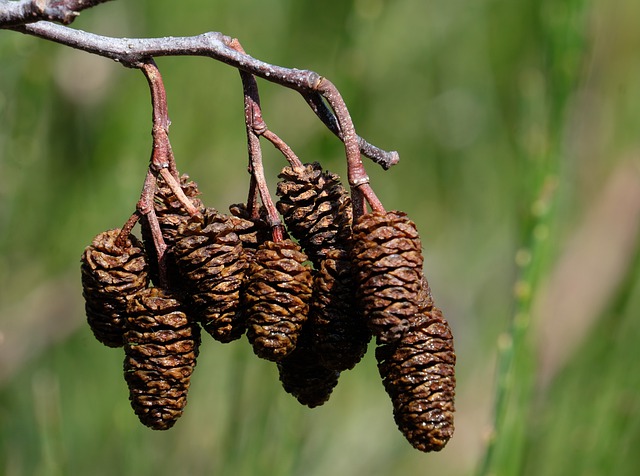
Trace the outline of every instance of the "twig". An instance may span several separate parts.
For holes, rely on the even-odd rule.
[[[330,110],[319,93],[302,93],[303,96],[313,111],[330,130],[338,137],[342,140],[342,133],[335,116]],[[392,166],[398,163],[400,159],[399,155],[397,151],[385,151],[371,144],[358,135],[358,142],[361,153],[387,170]]]
[[[68,24],[72,23],[82,10],[83,10],[111,0],[32,0],[10,1],[2,0],[0,3],[0,26],[4,28],[27,24],[45,20]]]
[[[140,212],[136,210],[122,227],[120,232],[115,241],[115,245],[119,248],[124,248],[126,242],[130,235],[133,228],[142,216]]]
[[[251,185],[257,188],[262,203],[265,208],[269,225],[271,227],[273,240],[277,242],[282,241],[284,234],[283,226],[276,208],[270,195],[266,181],[262,160],[262,155],[259,137],[254,124],[258,124],[258,130],[264,123],[261,117],[259,103],[259,96],[256,82],[254,76],[244,71],[240,71],[244,95],[245,120],[247,136],[249,159],[250,163],[249,168],[252,178]],[[254,207],[253,213],[258,210]],[[237,47],[241,48],[238,42]]]
[[[168,135],[170,122],[168,115],[168,110],[166,92],[161,75],[154,61],[151,59],[139,66],[148,82],[150,90],[152,103],[152,132],[153,144],[151,160],[151,167],[157,172],[164,168],[169,168],[174,177],[178,178],[177,168],[175,162]]]
[[[167,247],[164,241],[153,203],[154,199],[156,183],[156,176],[149,167],[143,186],[140,198],[136,207],[138,215],[145,217],[153,238],[154,243],[157,255],[157,259],[161,273],[161,281],[164,274],[164,254]]]
[[[269,192],[264,173],[260,143],[258,135],[252,129],[249,122],[247,128],[248,148],[251,165],[251,171],[263,205],[266,211],[269,225],[272,229],[273,241],[281,241],[283,238],[283,227],[277,211]],[[247,114],[252,114],[252,109],[249,105]]]
[[[250,120],[246,123],[252,130],[255,135],[264,137],[276,147],[285,157],[292,167],[302,167],[302,163],[290,146],[276,134],[269,129],[262,115],[259,99],[258,88],[254,76],[248,73],[242,71],[240,72],[245,94],[245,107],[251,107],[251,115]],[[245,53],[243,48],[237,39],[233,39],[230,46],[240,52]]]
[[[149,85],[152,103],[152,151],[148,169],[136,210],[124,226],[118,240],[124,235],[124,230],[130,230],[139,218],[145,217],[142,226],[148,228],[153,240],[159,271],[159,278],[161,285],[165,285],[167,281],[167,272],[165,256],[167,246],[162,235],[162,231],[155,211],[154,198],[159,174],[189,214],[194,215],[199,212],[183,191],[178,178],[179,176],[168,135],[170,122],[168,112],[166,93],[162,77],[153,59],[149,59],[138,66],[145,76]]]
[[[318,88],[325,80],[318,74],[309,70],[292,69],[270,64],[252,57],[233,48],[233,39],[218,32],[209,32],[189,37],[138,38],[116,38],[98,35],[47,22],[38,22],[11,28],[17,31],[61,44],[110,59],[129,67],[138,67],[153,57],[170,56],[202,56],[209,57],[261,78],[295,90],[304,96],[310,106],[327,127],[335,133],[344,143],[345,135],[338,120],[322,101],[322,96],[328,99],[324,91]],[[369,157],[386,169],[398,162],[399,157],[396,151],[387,152],[372,145],[356,135],[358,146],[365,156]]]
[[[285,157],[291,166],[295,168],[300,168],[304,166],[293,150],[276,134],[272,130],[266,129],[260,134],[266,139],[276,147]]]
[[[152,59],[145,63],[140,66],[149,84],[152,101],[152,114],[153,118],[152,137],[153,142],[150,168],[156,176],[161,175],[178,200],[190,215],[198,214],[198,210],[184,193],[179,182],[179,175],[169,139],[168,132],[170,123],[167,103],[166,92],[162,78],[157,66]]]
[[[255,177],[251,172],[251,165],[249,165],[249,172],[251,175],[248,195],[247,202],[247,211],[249,216],[252,221],[257,221],[260,217],[260,211],[258,199],[258,192],[257,183]]]
[[[374,211],[384,211],[382,204],[369,184],[369,178],[364,168],[361,158],[357,135],[351,117],[342,97],[334,84],[322,77],[315,89],[325,98],[335,113],[339,128],[341,132],[346,154],[348,170],[348,181],[351,187],[351,193],[353,202],[354,219],[364,213],[362,199],[369,203]]]
[[[191,200],[187,197],[182,188],[179,181],[174,176],[169,169],[161,169],[159,172],[162,177],[171,190],[183,207],[184,207],[188,214],[192,216],[198,214],[199,212],[198,208],[194,206]]]

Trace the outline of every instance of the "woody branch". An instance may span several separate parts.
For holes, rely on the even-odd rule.
[[[188,37],[132,38],[117,38],[99,35],[45,21],[30,22],[32,17],[24,18],[16,24],[15,18],[11,21],[2,19],[9,17],[7,4],[20,3],[24,2],[0,2],[0,28],[9,29],[50,41],[114,60],[127,67],[138,68],[152,58],[164,56],[202,56],[211,58],[266,80],[297,91],[303,96],[313,111],[329,129],[345,143],[356,143],[360,152],[387,170],[400,160],[397,151],[385,151],[369,143],[349,130],[343,131],[346,121],[342,115],[344,111],[335,110],[332,100],[338,90],[328,91],[327,87],[330,83],[316,72],[279,66],[264,62],[234,48],[233,38],[218,32],[210,32]],[[86,4],[98,4],[100,0],[86,1]],[[83,3],[78,0],[74,3]]]
[[[80,13],[80,11],[111,0],[26,0],[14,1],[0,0],[0,26],[4,28],[9,27],[27,24],[43,20],[47,20],[67,24],[71,23]]]

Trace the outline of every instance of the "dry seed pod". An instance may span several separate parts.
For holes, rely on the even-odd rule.
[[[430,286],[426,277],[422,274],[420,289],[417,297],[418,305],[420,313],[429,312],[433,309],[434,303],[432,295]]]
[[[279,175],[281,180],[278,184],[277,193],[280,198],[276,204],[291,235],[298,240],[314,265],[318,266],[320,261],[331,248],[345,248],[350,235],[351,212],[350,199],[338,176],[329,172],[323,172],[321,165],[316,162],[302,167],[285,167]]]
[[[202,326],[215,339],[225,343],[239,338],[245,333],[245,324],[240,311],[239,298],[247,264],[240,239],[234,231],[235,223],[228,217],[212,209],[206,209],[202,214],[191,217],[179,227],[179,237],[174,246],[174,254],[180,274],[188,282],[189,295]]]
[[[340,371],[351,369],[360,361],[365,354],[371,337],[371,333],[354,299],[355,287],[353,272],[351,262],[346,251],[337,249],[327,252],[314,279],[313,297],[311,304],[309,326],[313,335],[312,346],[318,355],[323,365],[329,369]]]
[[[407,327],[409,318],[418,313],[419,307],[423,260],[421,252],[421,244],[415,224],[407,218],[403,212],[375,212],[361,216],[354,225],[351,258],[355,269],[358,286],[358,297],[369,326],[380,343],[397,342]]]
[[[398,427],[410,443],[417,449],[425,452],[442,450],[455,431],[453,421],[455,386],[455,367],[456,357],[454,352],[452,335],[448,324],[438,308],[433,307],[431,311],[418,314],[413,318],[410,326],[399,342],[382,345],[375,350],[379,370],[385,388],[392,400],[395,420]]]
[[[94,238],[91,245],[85,249],[81,259],[82,284],[87,320],[97,340],[109,347],[119,347],[123,345],[124,317],[126,310],[126,297],[148,286],[149,280],[147,262],[142,244],[134,235],[130,235],[121,249],[114,244],[121,230],[115,229],[101,233]]]
[[[258,218],[253,218],[247,208],[246,204],[233,204],[228,207],[232,215],[231,219],[234,225],[234,230],[242,242],[245,252],[254,252],[262,242],[267,241],[271,238],[271,228],[268,224],[266,210],[263,206],[259,206],[258,211]]]
[[[173,298],[171,294],[159,288],[148,288],[129,298],[125,338],[124,376],[129,388],[131,405],[141,422],[152,429],[159,430],[169,429],[182,414],[186,404],[190,378],[196,363],[200,341],[200,331],[198,326],[187,317],[180,302]]]
[[[171,288],[179,288],[179,278],[175,269],[175,260],[172,254],[172,248],[178,238],[178,229],[181,224],[188,219],[189,215],[166,182],[160,174],[157,178],[154,199],[154,208],[167,249],[164,259],[167,271],[167,277]],[[150,269],[153,282],[160,285],[156,249],[147,219],[143,217],[141,221],[141,226],[143,239],[147,253],[150,258]],[[188,175],[184,174],[180,179],[181,188],[196,208],[203,209],[203,204],[198,197],[199,193],[196,183],[190,180]]]
[[[295,348],[301,328],[307,317],[311,295],[312,278],[309,270],[303,263],[308,260],[298,245],[287,239],[279,242],[266,241],[257,250],[247,276],[248,280],[244,294],[244,303],[247,320],[247,336],[255,352],[259,357],[273,361],[280,361]]]
[[[338,382],[340,372],[329,369],[322,364],[317,354],[313,349],[311,343],[311,336],[303,329],[302,333],[294,350],[277,364],[279,372],[279,377],[285,391],[291,394],[302,404],[312,408],[322,405],[327,401]]]

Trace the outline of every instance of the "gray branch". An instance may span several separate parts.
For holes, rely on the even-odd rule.
[[[216,31],[188,37],[136,38],[116,38],[98,35],[52,23],[42,21],[11,27],[11,29],[77,49],[111,59],[128,67],[137,68],[152,58],[164,56],[202,56],[211,58],[274,83],[296,90],[306,98],[323,95],[320,87],[324,80],[319,74],[309,70],[291,69],[267,63],[240,52],[231,47],[232,38]],[[387,152],[372,145],[358,136],[358,142],[361,152],[386,169],[398,162],[399,158],[396,151]],[[313,110],[328,128],[333,131],[344,143],[344,138],[334,114],[325,107],[321,107],[317,101],[310,101]]]
[[[0,26],[4,28],[27,24],[43,20],[58,22],[64,24],[70,24],[79,14],[83,10],[111,0],[26,0],[14,1],[0,0]]]

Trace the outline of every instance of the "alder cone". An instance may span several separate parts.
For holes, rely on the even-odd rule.
[[[189,215],[161,175],[157,176],[154,199],[154,208],[163,238],[167,248],[163,259],[167,272],[167,280],[171,288],[180,289],[180,280],[175,267],[175,259],[173,255],[173,247],[179,236],[178,230],[181,224],[188,219]],[[141,221],[141,227],[143,239],[147,253],[150,258],[150,269],[153,282],[160,286],[159,268],[156,248],[147,218],[143,217]],[[198,197],[200,193],[196,183],[190,180],[188,174],[183,174],[180,178],[180,184],[183,191],[197,209],[203,209],[203,204]]]
[[[257,250],[249,269],[244,297],[245,312],[247,317],[247,336],[257,356],[268,360],[279,361],[295,349],[302,325],[307,319],[312,286],[312,277],[309,269],[303,263],[308,260],[298,245],[287,239],[279,242],[266,241]]]
[[[286,392],[292,395],[302,404],[312,408],[322,405],[328,400],[339,379],[340,372],[328,368],[322,364],[318,354],[312,347],[310,334],[303,328],[300,338],[294,350],[277,364],[281,383]]]
[[[298,240],[311,261],[317,266],[330,249],[345,247],[351,233],[350,226],[352,216],[350,199],[340,180],[338,175],[328,172],[323,172],[320,164],[315,162],[301,167],[285,167],[279,175],[282,180],[278,183],[277,194],[280,198],[276,205],[291,235]]]
[[[120,229],[114,229],[99,234],[93,239],[92,244],[85,249],[81,258],[81,276],[87,321],[96,339],[105,345],[111,347],[119,347],[123,345],[124,322],[126,311],[126,297],[148,286],[149,282],[148,267],[142,243],[134,235],[130,234],[122,248],[116,246],[115,242],[120,233]]]
[[[379,346],[376,350],[379,371],[385,388],[393,403],[394,417],[397,426],[407,439],[416,449],[426,452],[442,450],[454,432],[455,358],[451,331],[439,308],[433,307],[431,311],[423,312],[414,317],[410,326],[399,342]]]
[[[432,295],[430,286],[426,277],[422,274],[421,279],[420,289],[417,297],[418,305],[420,313],[427,312],[431,311],[434,307],[434,303]]]
[[[124,376],[129,388],[131,405],[139,420],[145,425],[156,430],[165,430],[171,428],[182,414],[187,401],[187,393],[190,383],[190,379],[196,363],[200,341],[200,330],[196,323],[192,322],[185,313],[182,304],[168,292],[159,288],[146,288],[130,298],[128,304],[127,330],[124,335],[125,345]]]
[[[253,217],[247,208],[246,204],[240,203],[230,205],[229,210],[232,215],[231,219],[234,226],[234,230],[240,239],[246,254],[250,257],[260,244],[271,239],[271,228],[268,223],[266,209],[262,206],[258,206],[257,217]]]
[[[234,231],[235,225],[230,217],[208,208],[201,214],[191,217],[180,226],[178,233],[180,237],[174,245],[174,254],[180,274],[188,282],[189,296],[199,320],[205,330],[218,341],[226,343],[240,338],[245,333],[245,323],[240,310],[240,293],[247,265],[243,250],[242,242]]]
[[[368,324],[379,343],[387,343],[397,341],[406,329],[410,318],[418,313],[419,309],[422,276],[423,257],[421,251],[421,244],[415,224],[401,212],[392,211],[388,212],[373,212],[359,217],[353,227],[353,235],[351,255],[358,285],[358,298]]]
[[[310,325],[313,335],[312,345],[322,363],[326,368],[338,371],[348,370],[354,367],[366,353],[371,334],[354,298],[356,289],[352,265],[347,252],[343,250],[336,249],[328,252],[322,261],[314,280],[313,297],[310,310]]]

